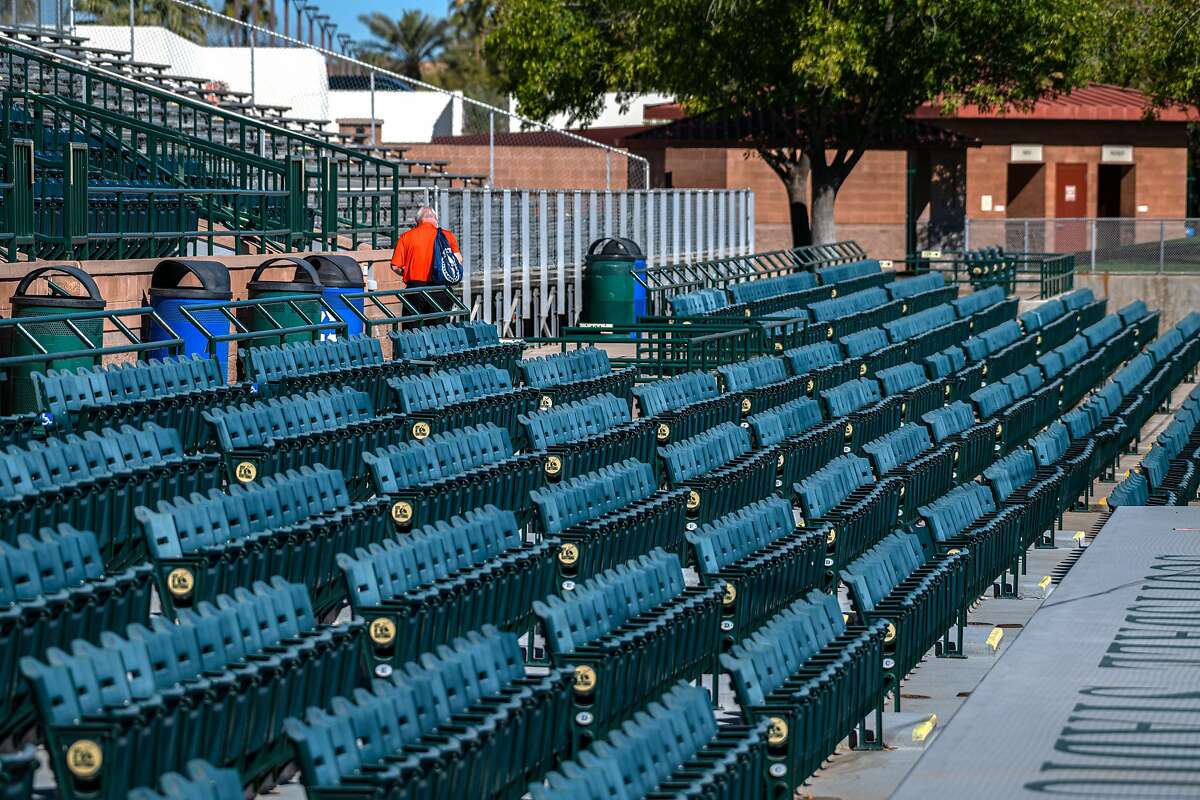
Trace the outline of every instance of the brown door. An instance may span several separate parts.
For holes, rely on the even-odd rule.
[[[1055,218],[1081,219],[1087,216],[1087,165],[1075,163],[1058,163],[1055,172]],[[1071,221],[1056,223],[1056,240],[1054,249],[1059,252],[1077,252],[1087,249],[1087,223]]]

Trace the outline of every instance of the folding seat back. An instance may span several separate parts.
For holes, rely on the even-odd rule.
[[[961,401],[956,401],[942,408],[927,413],[922,416],[922,420],[927,424],[935,442],[939,443],[949,437],[968,429],[975,424],[975,417],[971,407]]]
[[[518,421],[524,429],[528,439],[534,449],[545,449],[551,446],[565,444],[605,432],[631,421],[630,409],[625,401],[610,394],[603,394],[576,401],[555,405],[550,408],[519,416]]]
[[[1111,510],[1124,506],[1143,506],[1148,505],[1150,497],[1150,486],[1147,476],[1138,472],[1132,472],[1118,483],[1106,498],[1106,503]]]
[[[790,502],[776,496],[750,504],[739,510],[704,525],[685,535],[698,555],[698,567],[702,573],[714,573],[796,530]]]
[[[839,341],[848,358],[859,358],[878,351],[888,346],[889,342],[888,336],[881,327],[870,328],[842,337]]]
[[[883,476],[905,463],[913,460],[932,447],[928,429],[918,424],[910,424],[863,445],[863,450],[867,454],[876,475]]]
[[[1090,288],[1080,288],[1067,293],[1061,296],[1061,301],[1068,311],[1076,311],[1094,302],[1095,300],[1094,294]]]
[[[691,438],[659,448],[659,454],[673,483],[678,484],[702,476],[715,468],[749,452],[752,447],[750,432],[736,423],[724,423]]]
[[[834,284],[879,273],[882,271],[880,261],[873,259],[866,259],[858,261],[828,266],[816,270],[816,276],[822,284]]]
[[[406,413],[432,410],[468,400],[469,396],[461,376],[450,372],[440,371],[426,374],[405,376],[390,379],[388,383],[394,389],[400,409]]]
[[[872,379],[860,378],[823,391],[820,394],[829,418],[843,417],[866,406],[879,401],[882,397],[878,383]]]
[[[972,393],[970,397],[981,420],[990,419],[1001,413],[1014,402],[1012,387],[1002,382],[988,385]]]
[[[1032,451],[1022,446],[996,462],[984,471],[984,476],[993,488],[999,501],[1003,502],[1017,490],[1031,481],[1036,474],[1037,464]]]
[[[690,404],[716,398],[720,393],[715,375],[705,372],[692,372],[633,387],[633,393],[638,401],[642,417],[653,417],[669,411],[676,411]]]
[[[984,486],[978,483],[968,482],[957,487],[933,502],[920,508],[919,512],[930,528],[936,540],[944,541],[959,533],[981,517],[995,511],[997,507],[994,495]]]
[[[1177,326],[1166,333],[1147,346],[1146,351],[1154,360],[1156,364],[1162,364],[1167,358],[1181,347],[1184,341],[1183,335]]]
[[[925,371],[917,364],[910,362],[881,370],[875,375],[883,388],[883,396],[889,396],[907,391],[928,382]]]
[[[1138,322],[1149,314],[1148,308],[1143,300],[1135,300],[1119,310],[1117,313],[1123,325],[1128,326]]]
[[[898,279],[886,284],[885,288],[893,299],[911,297],[918,294],[942,288],[945,284],[944,276],[939,272],[931,272],[925,275],[904,279]]]
[[[1082,330],[1081,334],[1091,348],[1095,349],[1111,340],[1124,327],[1120,317],[1114,313],[1104,317],[1099,321]]]
[[[886,291],[878,287],[873,287],[862,291],[809,304],[809,312],[814,320],[820,322],[832,321],[836,319],[884,305],[889,301]]]
[[[822,419],[817,401],[805,397],[796,399],[748,417],[747,421],[760,447],[767,447],[775,445],[787,438],[804,432],[820,424]]]
[[[952,303],[959,318],[966,318],[997,304],[1005,299],[1004,291],[998,286],[993,286],[980,291],[976,291],[952,301]]]
[[[741,392],[781,382],[789,376],[784,358],[769,356],[763,356],[746,361],[718,367],[717,371],[722,376],[725,392]]]
[[[1022,334],[1020,326],[1016,321],[1010,320],[982,332],[979,336],[987,342],[989,353],[995,353],[1012,344],[1021,338]]]
[[[1049,425],[1047,429],[1030,440],[1029,446],[1033,453],[1038,467],[1049,467],[1058,462],[1065,454],[1070,445],[1071,439],[1069,431],[1063,423],[1057,421]]]
[[[822,342],[783,351],[782,356],[786,359],[792,375],[802,375],[821,368],[839,363],[843,357],[837,344],[830,342]]]
[[[564,481],[556,485],[530,492],[530,497],[539,514],[543,531],[551,536],[582,522],[602,516],[623,506],[648,497],[656,491],[657,487],[652,466],[631,458],[617,464]]]
[[[362,455],[379,493],[390,494],[402,489],[425,485],[434,480],[460,474],[480,467],[498,463],[513,456],[514,449],[507,430],[492,424],[466,427],[379,449]]]
[[[852,454],[847,454],[831,461],[828,465],[797,484],[796,491],[805,517],[811,520],[825,516],[853,492],[864,485],[875,481],[870,464],[867,460]]]

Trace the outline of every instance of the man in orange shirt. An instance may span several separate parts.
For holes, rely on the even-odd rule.
[[[432,282],[431,274],[436,238],[439,227],[437,213],[432,207],[423,207],[418,210],[415,225],[398,238],[390,264],[391,268],[404,282],[406,287],[411,288],[440,285]],[[413,313],[418,314],[434,313],[440,309],[422,297],[412,297]],[[456,238],[452,232],[442,229],[455,256],[461,260],[461,252]]]

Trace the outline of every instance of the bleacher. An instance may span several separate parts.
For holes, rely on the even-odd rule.
[[[791,797],[839,746],[878,749],[909,676],[931,657],[963,657],[967,612],[982,595],[1011,596],[1030,548],[1051,545],[1061,516],[1090,494],[1200,361],[1200,313],[1158,336],[1158,316],[1136,303],[1114,314],[1088,291],[1073,292],[1024,312],[995,286],[965,295],[931,276],[907,278],[844,258],[795,281],[739,280],[718,291],[795,313],[802,343],[682,372],[628,366],[603,351],[564,339],[561,352],[526,356],[525,343],[501,341],[488,326],[458,323],[391,335],[392,353],[371,337],[241,348],[233,385],[207,360],[170,358],[38,374],[39,400],[52,423],[20,433],[0,456],[0,499],[6,510],[0,542],[0,772],[16,800],[30,796],[30,744],[43,748],[61,798],[228,798],[296,779],[313,798]],[[1188,502],[1200,483],[1200,396],[1190,396],[1109,504]]]
[[[45,259],[147,258],[186,254],[194,245],[211,252],[283,252],[308,250],[313,242],[341,241],[347,249],[390,246],[428,190],[481,185],[484,176],[448,171],[445,162],[392,158],[382,148],[355,146],[326,130],[331,121],[304,119],[286,107],[254,102],[250,93],[231,89],[208,77],[176,74],[169,65],[135,61],[128,51],[98,48],[72,33],[0,26],[0,87],[5,93],[0,149],[16,158],[1,177],[0,208],[13,227],[0,241],[7,262],[26,256]],[[12,175],[28,171],[33,181],[12,181]]]

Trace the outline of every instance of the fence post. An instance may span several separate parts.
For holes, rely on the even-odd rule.
[[[467,309],[471,309],[473,300],[471,288],[473,267],[472,262],[473,255],[471,202],[472,198],[470,188],[464,187],[461,195],[460,242],[463,261],[462,292],[463,302]]]
[[[506,189],[502,191],[502,206],[501,210],[502,218],[502,274],[504,295],[503,300],[503,317],[501,325],[502,333],[512,320],[512,199],[510,190]]]
[[[371,146],[376,146],[378,142],[376,127],[376,105],[375,82],[375,72],[373,70],[369,72],[369,79],[370,125]]]
[[[493,322],[494,316],[494,300],[492,290],[493,277],[492,272],[493,241],[492,227],[493,192],[490,185],[481,192],[482,229],[481,233],[483,274],[482,279],[482,297],[483,317],[486,322]]]
[[[572,317],[568,320],[568,324],[575,324],[579,318],[578,310],[581,304],[583,261],[583,246],[582,233],[583,229],[582,208],[582,192],[576,189],[573,193],[573,222],[572,227],[573,251],[573,275],[575,306]]]
[[[488,151],[489,164],[488,171],[488,183],[489,187],[493,187],[495,182],[494,175],[494,157],[495,111],[489,111],[489,128]]]
[[[130,0],[129,5],[130,49],[130,61],[135,60],[135,0]],[[14,15],[15,13],[15,1],[14,3]]]
[[[256,31],[253,27],[250,29],[249,46],[250,70],[250,99],[251,105],[256,105],[256,90],[255,49]]]
[[[747,212],[744,223],[747,227],[747,246],[745,252],[750,255],[755,252],[755,241],[756,235],[755,218],[755,195],[752,191],[747,191]]]
[[[606,191],[611,191],[612,187],[611,174],[611,152],[606,149],[605,154],[606,184]]]
[[[1098,228],[1098,220],[1093,218],[1091,226],[1090,270],[1091,272],[1095,272],[1096,263]]]
[[[88,149],[85,143],[68,142],[64,149],[63,212],[63,240],[68,258],[87,258],[89,254],[86,243],[88,232]],[[85,239],[84,249],[82,253],[76,254],[74,247],[77,238]]]
[[[1159,256],[1158,271],[1160,273],[1164,272],[1165,254],[1165,220],[1160,220]]]

